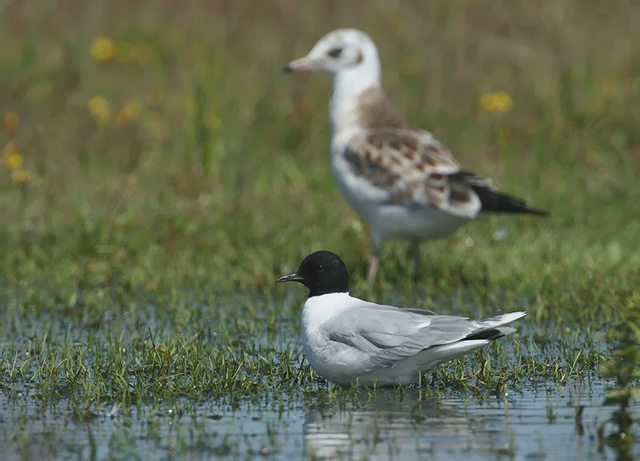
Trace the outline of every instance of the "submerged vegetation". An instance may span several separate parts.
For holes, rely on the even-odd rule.
[[[606,337],[613,349],[611,358],[600,365],[600,374],[603,378],[614,380],[615,386],[609,390],[604,403],[606,405],[617,405],[619,408],[613,412],[609,421],[602,424],[599,429],[600,443],[605,442],[619,449],[624,459],[632,459],[630,448],[633,444],[635,439],[632,432],[634,424],[640,421],[631,411],[631,406],[634,400],[640,398],[640,388],[638,388],[638,382],[640,378],[640,351],[638,347],[640,343],[640,296],[636,294],[626,305],[622,306],[623,318],[608,330]]]
[[[186,414],[203,401],[224,411],[248,402],[274,409],[352,398],[357,391],[338,391],[319,380],[302,358],[297,322],[305,291],[283,290],[273,282],[313,250],[328,249],[340,254],[353,272],[353,293],[371,300],[478,317],[519,309],[529,311],[515,334],[474,355],[439,368],[425,377],[419,389],[425,398],[461,393],[482,399],[516,390],[577,383],[586,386],[600,375],[615,382],[617,393],[607,397],[622,407],[604,436],[633,429],[630,405],[637,393],[637,323],[640,219],[640,130],[640,43],[639,13],[634,2],[531,2],[502,0],[478,6],[471,2],[314,2],[301,7],[297,2],[222,1],[177,3],[166,1],[55,2],[10,2],[0,10],[1,117],[0,148],[0,392],[15,409],[27,398],[41,409],[65,405],[65,419],[81,422],[116,414],[130,418],[136,409],[164,407]],[[369,240],[365,226],[341,199],[328,166],[327,79],[313,76],[292,79],[281,74],[282,65],[303,54],[328,30],[347,25],[369,31],[380,48],[384,85],[390,97],[416,126],[428,128],[452,150],[463,166],[494,179],[500,188],[552,213],[545,220],[497,217],[470,224],[450,238],[422,245],[426,268],[423,283],[413,284],[411,261],[402,242],[384,245],[378,281],[368,286],[364,277]],[[215,449],[226,454],[226,442]]]

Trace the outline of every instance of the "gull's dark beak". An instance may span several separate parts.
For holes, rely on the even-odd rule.
[[[286,275],[276,280],[276,283],[282,283],[286,282],[295,281],[301,282],[305,279],[304,278],[297,275],[297,273],[293,273],[293,274]]]

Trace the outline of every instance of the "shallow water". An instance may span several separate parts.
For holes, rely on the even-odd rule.
[[[597,427],[610,416],[614,408],[601,406],[606,391],[603,382],[595,382],[586,389],[578,385],[536,391],[532,390],[479,400],[454,394],[437,399],[422,399],[418,389],[380,390],[369,394],[363,390],[359,397],[338,397],[335,403],[323,403],[302,397],[279,410],[267,409],[253,403],[233,409],[217,408],[214,402],[189,405],[183,414],[168,408],[138,408],[125,415],[112,408],[102,408],[90,422],[75,422],[63,403],[44,409],[29,393],[2,394],[0,425],[0,460],[38,459],[210,459],[216,457],[231,459],[281,459],[288,458],[345,459],[474,459],[480,460],[617,459],[619,454],[609,447],[598,448]],[[576,405],[584,405],[582,417],[576,421]],[[640,455],[640,445],[634,444],[631,455]]]

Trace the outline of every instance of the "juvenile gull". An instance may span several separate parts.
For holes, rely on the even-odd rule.
[[[470,320],[464,317],[443,315],[420,309],[404,309],[392,306],[375,304],[353,297],[349,294],[349,272],[340,257],[330,251],[318,251],[307,256],[295,273],[281,277],[276,282],[298,281],[309,289],[309,296],[304,305],[301,322],[303,351],[309,363],[319,375],[339,385],[369,385],[390,386],[398,384],[412,384],[419,380],[420,375],[440,364],[449,361],[488,344],[492,341],[514,332],[514,328],[505,325],[526,315],[526,312],[514,312],[482,320]]]
[[[346,201],[368,223],[371,232],[372,246],[368,267],[368,280],[374,280],[379,264],[379,246],[384,241],[395,237],[412,239],[416,279],[420,271],[419,243],[423,239],[447,237],[467,222],[489,213],[525,213],[542,216],[548,212],[528,207],[523,200],[498,192],[489,180],[462,169],[450,152],[428,132],[414,128],[395,108],[382,91],[380,80],[380,63],[376,47],[368,35],[356,29],[338,29],[322,37],[306,56],[291,62],[284,68],[286,72],[318,71],[331,74],[333,82],[333,95],[330,102],[331,145],[330,158],[334,177]]]

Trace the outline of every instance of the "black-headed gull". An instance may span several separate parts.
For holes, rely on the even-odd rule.
[[[281,277],[276,282],[298,281],[309,289],[309,296],[304,305],[301,324],[303,349],[307,360],[319,375],[339,385],[345,386],[352,385],[363,386],[375,384],[382,386],[417,383],[421,374],[440,364],[461,356],[515,331],[513,327],[503,326],[526,315],[526,312],[514,312],[482,320],[470,320],[464,317],[445,315],[437,315],[429,311],[418,309],[407,309],[372,303],[353,297],[349,293],[349,272],[340,257],[330,251],[318,251],[307,256],[295,273]]]

